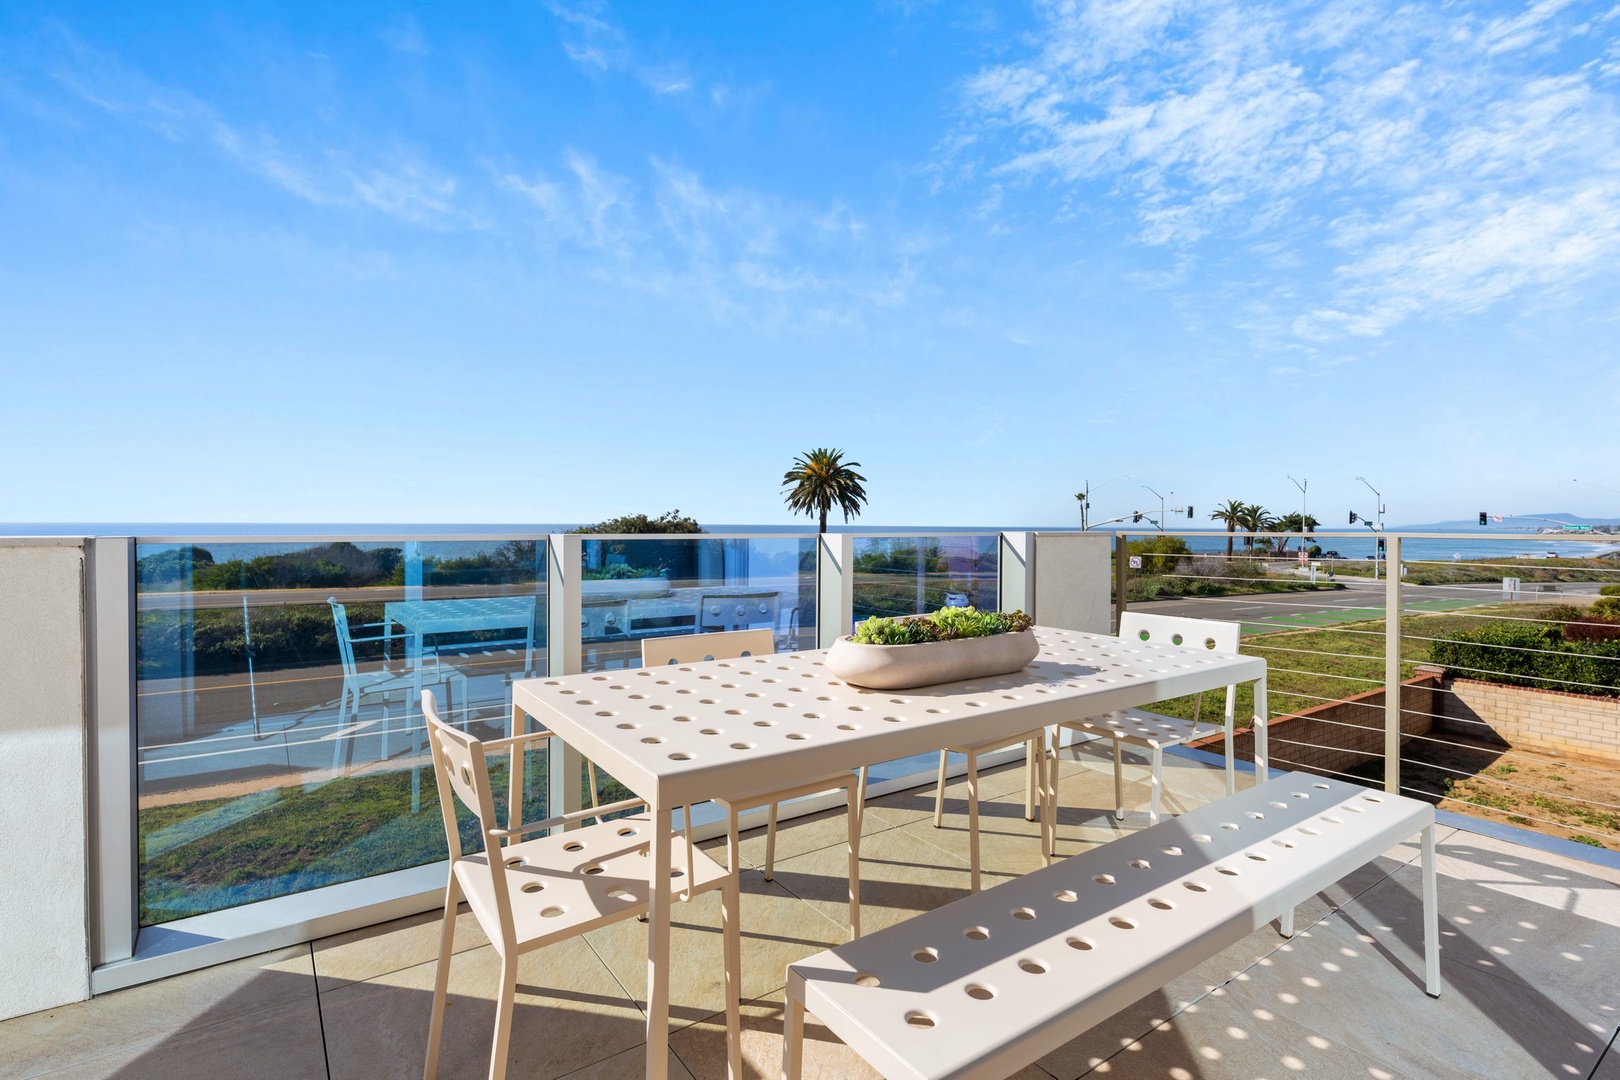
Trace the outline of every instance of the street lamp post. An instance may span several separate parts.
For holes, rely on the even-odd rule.
[[[1161,509],[1157,525],[1162,534],[1164,530],[1165,506],[1166,496],[1159,493],[1154,489],[1146,485],[1141,485],[1148,491],[1158,497],[1161,504]],[[1174,495],[1173,489],[1169,494]]]
[[[1089,516],[1092,488],[1087,480],[1084,490],[1074,496],[1080,504],[1080,510],[1082,521],[1082,531],[1089,530],[1090,525]],[[1120,476],[1098,485],[1097,490],[1121,479],[1129,479],[1129,476]]]
[[[1385,510],[1381,495],[1364,477],[1357,476],[1357,480],[1369,488],[1375,496],[1376,524],[1374,531],[1381,538],[1384,530],[1383,517]],[[1374,557],[1375,569],[1375,582],[1379,577],[1379,555],[1378,540],[1375,540],[1375,553]]]
[[[1300,544],[1302,553],[1306,550],[1306,545],[1303,534],[1307,531],[1307,497],[1308,479],[1298,481],[1289,474],[1288,479],[1300,489],[1302,494],[1302,510],[1300,522],[1301,539]]]

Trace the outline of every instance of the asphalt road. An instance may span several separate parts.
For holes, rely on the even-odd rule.
[[[1384,617],[1385,582],[1340,579],[1345,589],[1290,593],[1267,593],[1130,603],[1130,610],[1189,617],[1241,621],[1246,632],[1319,626]],[[1445,611],[1504,602],[1500,585],[1485,585],[1428,586],[1402,585],[1402,610],[1407,613]],[[1558,592],[1519,592],[1516,602],[1557,602],[1571,596],[1595,594],[1596,584],[1561,584]]]

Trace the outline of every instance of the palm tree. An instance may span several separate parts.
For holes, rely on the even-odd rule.
[[[1229,535],[1227,540],[1226,555],[1229,559],[1233,556],[1234,533],[1241,522],[1245,504],[1238,500],[1228,500],[1228,502],[1210,514],[1210,519],[1219,521],[1225,525]]]
[[[792,488],[785,496],[786,503],[793,512],[819,516],[819,532],[826,533],[828,512],[835,503],[842,509],[846,523],[852,515],[858,516],[868,498],[862,484],[866,478],[854,470],[860,466],[859,462],[843,462],[843,450],[818,448],[795,459],[794,466],[784,475],[783,486]]]
[[[1274,519],[1266,509],[1258,504],[1245,504],[1239,520],[1240,527],[1250,534],[1244,538],[1244,545],[1247,550],[1252,550],[1256,542],[1255,537],[1251,534],[1260,532],[1268,528]]]

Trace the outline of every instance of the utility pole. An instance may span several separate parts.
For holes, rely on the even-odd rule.
[[[1374,530],[1380,540],[1375,540],[1375,553],[1374,557],[1375,569],[1375,582],[1379,578],[1379,562],[1378,545],[1384,531],[1383,517],[1385,510],[1381,495],[1364,477],[1357,476],[1357,480],[1369,488],[1375,494],[1376,524]]]
[[[1089,530],[1090,524],[1089,517],[1092,489],[1088,479],[1082,492],[1076,494],[1075,497],[1079,503],[1082,522],[1082,531]],[[1098,490],[1120,479],[1129,479],[1129,476],[1120,476],[1098,485]]]

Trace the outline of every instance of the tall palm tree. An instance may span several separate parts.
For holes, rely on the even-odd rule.
[[[1219,521],[1225,525],[1229,535],[1227,540],[1226,555],[1230,559],[1233,555],[1234,533],[1241,522],[1245,504],[1238,500],[1228,500],[1225,504],[1210,514],[1210,519]]]
[[[826,533],[829,509],[836,503],[843,512],[845,521],[860,513],[867,498],[863,485],[865,477],[854,470],[861,465],[856,461],[843,462],[843,450],[818,448],[795,459],[794,466],[784,475],[783,486],[792,488],[785,494],[785,501],[793,512],[819,516],[819,533]]]
[[[1274,520],[1272,515],[1262,506],[1258,504],[1245,504],[1239,523],[1240,527],[1250,534],[1244,538],[1244,545],[1246,550],[1252,550],[1257,542],[1252,534],[1265,530]]]

